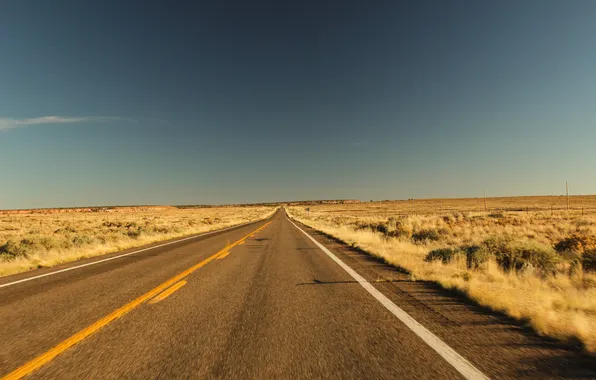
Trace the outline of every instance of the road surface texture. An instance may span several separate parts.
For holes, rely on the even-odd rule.
[[[345,246],[287,218],[282,209],[268,220],[127,255],[115,254],[0,279],[0,378],[70,379],[271,378],[426,379],[488,378],[513,379],[596,378],[596,362],[576,347],[543,339],[511,320],[470,303],[431,284],[411,281],[407,275],[361,252]],[[326,248],[329,254],[302,232],[298,226]],[[114,259],[81,267],[110,257]]]

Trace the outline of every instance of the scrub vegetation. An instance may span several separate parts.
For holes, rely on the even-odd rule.
[[[527,322],[539,333],[564,340],[579,341],[588,351],[596,352],[596,207],[596,197],[573,197],[571,211],[567,211],[562,197],[524,198],[499,199],[499,208],[483,210],[484,200],[439,200],[359,203],[352,205],[318,205],[307,207],[289,207],[288,212],[296,220],[364,250],[408,271],[413,279],[434,281],[449,289],[457,289],[480,304]]]
[[[165,240],[224,228],[266,218],[275,211],[276,207],[239,207],[180,208],[172,207],[133,207],[86,209],[67,209],[12,211],[0,212],[0,276],[48,266],[134,247]]]

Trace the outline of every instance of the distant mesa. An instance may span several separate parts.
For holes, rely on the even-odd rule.
[[[357,204],[362,202],[359,200],[355,200],[351,199],[349,200],[315,200],[305,201],[285,202],[281,202],[291,205],[313,204]]]
[[[265,206],[294,205],[336,204],[347,204],[360,203],[360,200],[309,200],[307,201],[273,202],[267,203],[239,204],[215,205],[182,205],[170,206],[160,205],[122,206],[99,206],[87,207],[55,208],[26,209],[8,210],[0,210],[0,213],[7,215],[30,214],[51,214],[74,213],[95,213],[99,212],[104,213],[119,213],[136,212],[159,211],[166,211],[189,208],[231,207]]]

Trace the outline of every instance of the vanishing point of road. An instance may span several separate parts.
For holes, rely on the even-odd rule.
[[[596,378],[596,361],[572,344],[564,344],[541,338],[517,322],[483,308],[427,282],[418,281],[376,259],[289,219],[282,208],[271,219],[221,231],[89,259],[0,279],[0,379],[201,379],[205,378],[260,379],[284,378],[417,379],[556,379],[577,379]]]

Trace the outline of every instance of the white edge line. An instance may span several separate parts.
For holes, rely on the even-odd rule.
[[[228,227],[223,229],[215,230],[188,237],[165,243],[146,248],[123,254],[114,256],[84,264],[79,265],[43,274],[15,281],[0,285],[0,288],[6,287],[33,280],[69,271],[85,267],[120,258],[153,249],[177,243],[196,238],[221,232],[228,230],[245,226],[251,224],[260,222],[267,219],[257,221]]]
[[[374,287],[364,278],[298,226],[288,219],[290,222],[341,267],[388,310],[449,363],[466,379],[475,380],[488,380],[489,378],[481,372],[471,363],[442,341],[435,335],[423,326]]]

